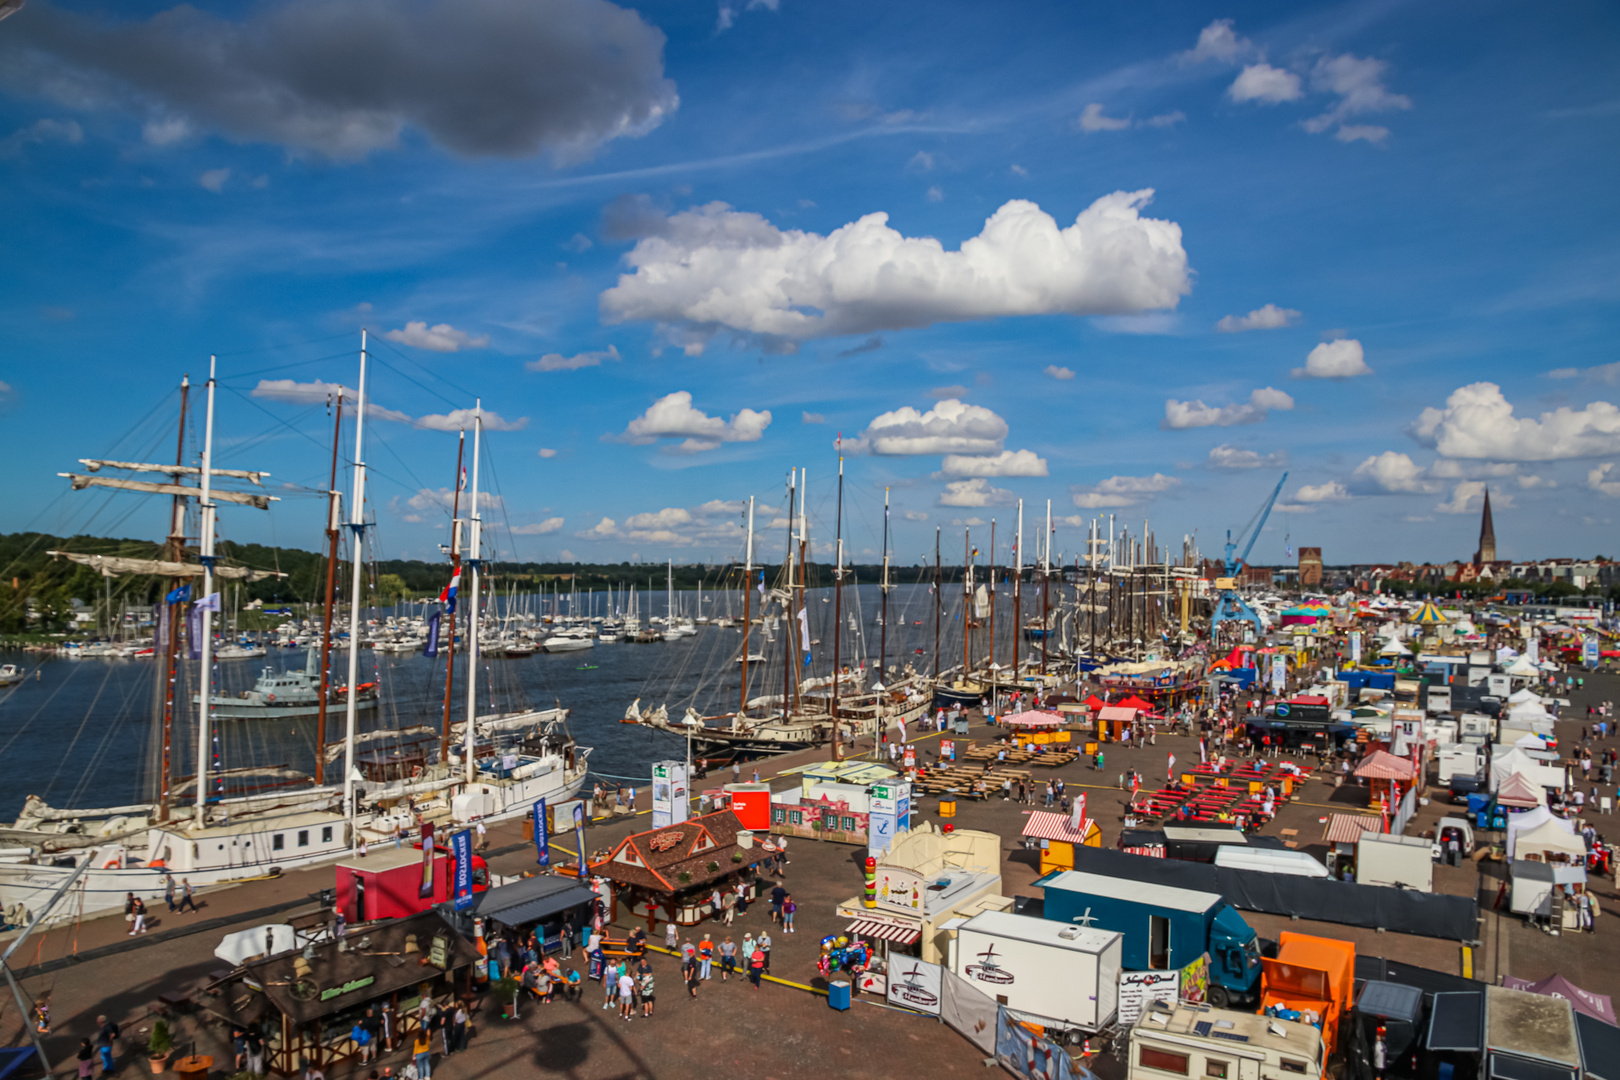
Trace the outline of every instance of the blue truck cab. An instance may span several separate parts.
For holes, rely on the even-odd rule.
[[[1261,965],[1257,934],[1219,894],[1156,885],[1121,877],[1069,870],[1048,875],[1036,883],[1045,889],[1044,915],[1051,920],[1118,932],[1123,935],[1121,964],[1126,970],[1174,970],[1183,968],[1209,953],[1209,1003],[1219,1009],[1258,1000]]]

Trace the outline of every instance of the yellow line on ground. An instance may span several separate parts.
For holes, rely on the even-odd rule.
[[[829,991],[820,989],[804,984],[766,974],[761,976],[763,980],[795,988],[825,997],[829,995]],[[678,956],[678,953],[661,946],[648,944],[646,947],[649,951],[656,952],[673,957]],[[746,979],[746,970],[742,974]]]

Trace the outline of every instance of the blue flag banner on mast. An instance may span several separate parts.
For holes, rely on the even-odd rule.
[[[583,881],[587,876],[585,840],[585,804],[583,800],[576,800],[573,804],[573,809],[575,840],[579,858],[579,867],[578,876]]]
[[[428,619],[428,634],[423,653],[425,657],[432,658],[438,656],[439,644],[440,620],[442,615],[438,612],[434,612]]]
[[[546,800],[542,797],[536,801],[533,807],[533,834],[537,850],[537,864],[543,867],[548,867],[550,863],[549,852],[549,831],[547,825],[547,813]]]
[[[455,866],[453,880],[453,898],[455,910],[462,911],[471,907],[474,899],[472,869],[472,835],[470,830],[463,830],[452,835],[451,842],[451,852]]]

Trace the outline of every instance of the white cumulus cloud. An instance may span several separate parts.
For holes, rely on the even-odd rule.
[[[1253,390],[1247,403],[1211,407],[1200,400],[1181,401],[1167,398],[1165,405],[1165,416],[1160,426],[1166,429],[1184,429],[1217,426],[1235,426],[1262,422],[1270,410],[1287,411],[1294,407],[1294,399],[1286,393],[1270,387]]]
[[[1253,43],[1235,32],[1233,19],[1216,19],[1201,30],[1195,48],[1179,54],[1178,59],[1185,64],[1196,63],[1211,60],[1233,65],[1256,51]]]
[[[1281,308],[1270,302],[1262,307],[1254,310],[1243,316],[1227,315],[1216,323],[1217,332],[1232,333],[1261,329],[1273,329],[1286,327],[1297,321],[1301,316],[1301,312],[1293,309]]]
[[[540,522],[513,526],[509,531],[514,535],[543,535],[559,531],[564,523],[564,517],[551,517]]]
[[[1097,199],[1065,229],[1033,202],[1013,199],[994,212],[978,235],[951,252],[931,237],[906,237],[889,226],[887,213],[873,213],[825,235],[777,228],[763,217],[716,203],[637,224],[641,239],[625,258],[633,270],[602,294],[599,307],[607,323],[649,319],[702,340],[723,329],[775,340],[787,348],[808,339],[1019,315],[1107,315],[1174,307],[1191,286],[1179,225],[1141,215],[1153,191],[1118,192]]]
[[[620,438],[624,441],[644,445],[662,438],[678,438],[686,440],[675,449],[680,452],[701,452],[714,449],[726,442],[752,442],[760,440],[772,419],[770,411],[743,409],[726,420],[707,414],[692,406],[692,393],[678,390],[661,398],[640,415],[631,421]]]
[[[1371,375],[1373,371],[1365,362],[1363,345],[1357,340],[1346,338],[1317,344],[1309,353],[1304,367],[1293,369],[1292,374],[1295,378],[1317,378],[1340,379]]]
[[[1386,451],[1380,454],[1366,458],[1354,471],[1354,476],[1377,490],[1394,493],[1425,493],[1437,490],[1437,485],[1427,478],[1422,468],[1407,454],[1393,451]]]
[[[1076,489],[1071,498],[1077,508],[1088,509],[1122,507],[1134,505],[1144,499],[1170,490],[1182,483],[1178,478],[1159,473],[1143,477],[1117,475],[1104,480],[1095,486]]]
[[[1304,93],[1300,76],[1292,72],[1274,67],[1262,61],[1244,67],[1227,91],[1232,100],[1239,103],[1254,102],[1270,105],[1301,99]]]
[[[801,418],[801,423],[805,425],[815,425],[824,424],[826,421],[824,414],[808,411],[802,411]]]
[[[939,500],[940,506],[983,507],[1012,504],[1016,500],[1016,495],[1010,491],[993,487],[984,477],[948,483]]]
[[[945,475],[971,477],[1043,477],[1049,475],[1047,460],[1028,450],[1009,451],[1004,449],[999,455],[982,457],[951,454],[944,456],[942,470]]]
[[[988,408],[966,404],[955,398],[946,398],[925,412],[909,406],[881,414],[870,423],[857,439],[846,443],[846,450],[892,456],[960,454],[965,455],[1000,454],[1009,429],[1005,420]]]
[[[1044,373],[1054,379],[1062,381],[1071,380],[1074,378],[1075,374],[1073,370],[1065,366],[1053,365],[1049,365],[1044,369]]]
[[[1281,465],[1287,456],[1280,451],[1263,455],[1256,451],[1223,444],[1210,449],[1207,463],[1210,468],[1228,470],[1241,470]]]
[[[170,146],[184,140],[192,134],[191,125],[182,117],[167,117],[149,121],[144,124],[142,130],[143,141],[153,146]]]
[[[1350,493],[1342,483],[1335,481],[1317,485],[1303,485],[1295,492],[1295,500],[1302,503],[1315,503],[1344,500],[1350,498]]]
[[[453,353],[465,348],[481,348],[487,346],[489,341],[488,335],[473,336],[444,323],[429,327],[425,321],[408,321],[405,328],[387,331],[384,335],[387,340],[413,347],[436,352]]]
[[[608,361],[618,362],[622,359],[615,346],[611,344],[606,350],[581,352],[571,357],[566,357],[558,353],[549,353],[524,364],[527,370],[545,372],[578,370],[583,368],[599,366]]]
[[[1446,457],[1511,462],[1546,461],[1620,453],[1620,409],[1606,401],[1594,401],[1579,410],[1566,406],[1542,414],[1538,419],[1515,417],[1513,407],[1496,383],[1480,382],[1459,388],[1448,397],[1445,408],[1425,408],[1413,429],[1414,436]]]
[[[905,511],[904,516],[907,521],[924,521],[928,520],[929,516],[926,512],[916,511]]]
[[[1620,496],[1620,480],[1613,480],[1607,479],[1616,467],[1611,463],[1604,463],[1590,470],[1587,476],[1587,485],[1590,489],[1608,496]],[[1529,478],[1521,478],[1521,485],[1524,480]]]
[[[550,459],[556,457],[558,452],[555,448],[541,448],[538,452],[538,456],[544,459]]]
[[[1450,497],[1435,506],[1437,512],[1452,514],[1471,514],[1480,512],[1483,505],[1483,499],[1487,486],[1486,482],[1477,480],[1465,480],[1456,484]],[[1493,509],[1503,509],[1512,507],[1514,502],[1513,495],[1501,492],[1493,494]]]
[[[457,409],[445,414],[431,414],[416,418],[412,423],[419,428],[440,431],[464,431],[473,429],[475,418],[481,417],[483,428],[489,431],[515,431],[524,429],[530,420],[526,417],[508,421],[493,410]]]
[[[1088,133],[1121,130],[1129,127],[1132,121],[1128,118],[1116,118],[1105,115],[1104,106],[1099,103],[1090,103],[1084,107],[1081,116],[1077,119],[1077,124],[1081,130]]]

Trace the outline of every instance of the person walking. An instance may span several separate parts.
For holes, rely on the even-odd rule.
[[[756,950],[756,943],[751,933],[745,933],[742,943],[741,953],[742,961],[745,970],[753,954]]]
[[[784,899],[783,910],[783,922],[786,932],[791,934],[795,932],[793,924],[794,918],[797,908],[796,903],[790,894]]]
[[[771,922],[775,924],[780,924],[782,916],[782,907],[787,895],[785,888],[779,883],[771,889],[770,898]]]
[[[249,1025],[246,1034],[246,1045],[247,1071],[257,1076],[263,1076],[267,1073],[264,1064],[265,1040],[255,1025]]]
[[[134,917],[132,929],[128,936],[147,933],[146,920],[146,908],[143,900],[138,897],[132,897],[132,908]]]
[[[785,876],[785,868],[788,864],[787,851],[787,837],[777,837],[777,850],[776,859],[777,875],[779,878]]]
[[[350,1031],[350,1038],[358,1050],[360,1064],[364,1066],[374,1060],[375,1054],[374,1042],[362,1019],[357,1019]]]
[[[199,912],[194,897],[194,890],[187,878],[181,878],[181,899],[177,909],[178,912],[185,912],[188,908],[194,913]]]
[[[603,1010],[611,1009],[616,1001],[617,993],[617,981],[619,973],[619,962],[608,962],[605,967],[603,973],[603,985],[604,993]]]
[[[97,1020],[96,1046],[101,1059],[103,1077],[115,1072],[114,1051],[115,1043],[119,1036],[118,1026],[110,1021],[106,1015],[98,1015]]]
[[[164,877],[164,894],[167,907],[169,913],[175,913],[176,909],[176,884],[171,874],[165,872]]]
[[[665,948],[672,952],[676,951],[678,947],[678,930],[675,922],[671,921],[666,924],[665,943]]]
[[[736,945],[728,934],[720,945],[722,977],[723,982],[729,981],[729,974],[736,971]]]
[[[476,849],[480,851],[484,851],[488,849],[489,844],[486,827],[484,822],[481,817],[476,823]]]

